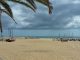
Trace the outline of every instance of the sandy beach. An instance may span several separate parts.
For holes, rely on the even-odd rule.
[[[80,60],[80,42],[78,41],[71,41],[67,42],[53,41],[49,39],[16,39],[16,41],[14,42],[4,42],[0,41],[0,60]]]

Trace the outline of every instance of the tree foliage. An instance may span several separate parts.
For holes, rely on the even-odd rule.
[[[38,2],[48,7],[49,13],[50,15],[52,12],[53,7],[52,4],[48,1],[50,0],[0,0],[0,14],[0,16],[2,12],[4,12],[8,15],[15,21],[14,19],[12,10],[9,4],[8,5],[8,1],[11,1],[12,2],[21,4],[31,9],[35,12],[37,8],[37,6],[35,2]],[[1,16],[0,18],[0,29],[2,33],[2,29]],[[1,8],[2,6],[4,9]]]

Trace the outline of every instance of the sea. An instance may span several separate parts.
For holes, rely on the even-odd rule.
[[[80,38],[80,29],[9,29],[11,30],[7,29],[4,29],[2,33],[0,33],[0,37],[2,35],[5,37],[13,36],[16,37],[25,37],[29,36],[37,38],[58,38],[62,37],[67,38]]]

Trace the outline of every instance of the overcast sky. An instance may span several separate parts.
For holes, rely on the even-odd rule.
[[[38,3],[37,2],[38,6],[37,5],[38,8],[36,12],[35,14],[31,9],[29,9],[24,6],[17,4],[9,2],[10,5],[12,9],[14,16],[15,19],[18,24],[15,24],[12,20],[12,19],[8,17],[8,16],[3,13],[3,18],[2,16],[3,21],[4,25],[3,23],[4,28],[12,27],[13,28],[30,29],[28,28],[33,29],[31,28],[40,29],[46,29],[44,28],[49,29],[59,29],[74,28],[80,28],[80,0],[50,0],[52,3],[54,8],[53,11],[52,15],[49,15],[48,12],[47,7],[45,7],[45,6]]]

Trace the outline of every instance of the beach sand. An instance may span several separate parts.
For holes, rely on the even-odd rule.
[[[0,60],[80,60],[80,42],[78,41],[71,41],[67,42],[53,41],[49,39],[16,39],[16,41],[14,42],[4,42],[0,41]]]

